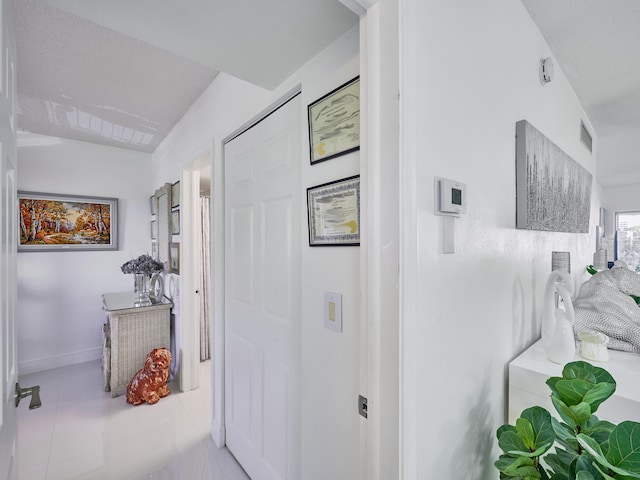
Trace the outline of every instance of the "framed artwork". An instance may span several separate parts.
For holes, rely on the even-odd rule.
[[[150,209],[151,215],[156,215],[157,211],[157,208],[155,195],[152,195],[149,200],[150,202]]]
[[[171,273],[180,274],[180,257],[179,259],[180,243],[169,243],[169,272]]]
[[[309,246],[347,246],[360,244],[360,179],[358,175],[348,178],[312,187],[307,189],[308,217]]]
[[[577,233],[588,233],[590,224],[592,176],[589,172],[528,122],[522,120],[516,123],[516,228],[521,229]]]
[[[308,106],[308,115],[310,150],[310,161],[312,165],[360,149],[360,102],[359,77],[356,77],[317,100]]]
[[[171,212],[171,234],[179,234],[180,232],[180,210],[176,210]]]
[[[18,251],[51,251],[118,250],[118,200],[114,198],[54,194],[34,192],[18,192],[19,210],[19,232]]]
[[[158,224],[156,220],[154,220],[150,222],[151,228],[151,238],[152,240],[156,240],[158,237]]]
[[[179,206],[180,204],[180,182],[178,181],[171,185],[171,207],[174,208]]]

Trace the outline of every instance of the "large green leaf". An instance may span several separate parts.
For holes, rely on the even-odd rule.
[[[535,435],[533,427],[530,421],[525,418],[521,417],[516,420],[516,430],[518,435],[522,440],[526,448],[531,451],[535,449]]]
[[[551,400],[554,406],[563,420],[568,424],[570,428],[574,428],[578,425],[585,423],[591,418],[591,408],[589,404],[585,402],[582,402],[576,405],[569,406],[556,396],[552,396]]]
[[[610,383],[615,385],[616,383],[612,376],[604,369],[582,361],[577,361],[566,364],[562,373],[563,378],[568,379],[582,379],[594,384],[603,382]]]
[[[581,379],[574,379],[572,380],[561,380],[557,382],[555,386],[559,396],[562,401],[569,406],[577,405],[582,402],[584,397],[589,391],[593,384]]]
[[[615,391],[617,385],[605,382],[600,382],[590,388],[583,398],[583,401],[591,405],[591,412],[594,413],[601,404],[610,397]]]
[[[498,443],[499,447],[505,452],[520,452],[529,451],[529,448],[525,444],[521,438],[515,430],[509,430],[504,432],[500,437]]]
[[[578,443],[575,437],[576,432],[567,425],[558,421],[557,419],[552,417],[552,426],[554,430],[556,436],[556,440],[559,444],[565,448],[569,449],[576,452],[578,451]]]
[[[532,448],[536,450],[548,444],[548,448],[555,442],[555,433],[552,426],[551,416],[549,412],[541,407],[535,406],[522,411],[521,418],[526,420],[530,423],[533,430],[534,438],[534,442]]]
[[[584,427],[581,432],[589,436],[598,442],[605,450],[608,449],[609,438],[611,433],[615,427],[615,425],[608,421],[600,420],[593,414],[591,418]]]
[[[560,381],[565,380],[561,377],[551,377],[547,379],[545,383],[548,385],[552,392],[552,393],[558,394],[556,387],[557,382]]]
[[[517,431],[516,430],[515,426],[508,424],[504,424],[497,429],[496,434],[497,438],[499,439],[503,432],[511,430],[513,431]]]
[[[600,477],[599,471],[595,468],[593,459],[589,456],[585,455],[581,455],[577,458],[576,465],[576,474],[579,474],[581,472],[588,472],[590,476],[585,478],[595,478],[599,479]],[[576,479],[580,477],[576,477]]]
[[[578,434],[576,437],[578,441],[582,448],[588,452],[593,458],[603,465],[602,461],[606,462],[605,456],[600,445],[592,438],[587,435],[583,434]]]
[[[560,475],[565,478],[568,478],[568,465],[571,463],[565,461],[557,454],[553,453],[549,453],[544,457],[544,461],[548,467],[552,470],[555,476]]]
[[[609,450],[606,457],[609,462],[619,468],[626,470],[625,474],[629,472],[640,474],[640,423],[629,421],[625,421],[616,426],[611,433],[609,440]]]
[[[612,477],[602,470],[601,468],[598,464],[594,464],[594,466],[600,473],[604,480],[616,480],[616,479]],[[618,477],[618,480],[622,479],[620,478],[622,477]]]
[[[540,479],[541,476],[532,459],[524,457],[514,457],[507,455],[502,455],[494,464],[498,470],[505,474],[508,478],[519,479]]]
[[[599,444],[592,438],[584,434],[580,434],[576,436],[582,448],[586,451],[594,458],[596,462],[617,474],[620,475],[636,478],[640,478],[640,474],[626,469],[622,467],[615,465],[606,458]],[[618,452],[623,455],[619,459],[620,462],[624,461],[624,454],[626,451],[626,446],[623,446],[623,449]],[[610,445],[612,443],[610,439]]]
[[[570,409],[558,396],[552,395],[551,398],[552,403],[562,420],[568,425],[570,429],[575,429],[577,424],[575,419],[573,417],[573,413]]]

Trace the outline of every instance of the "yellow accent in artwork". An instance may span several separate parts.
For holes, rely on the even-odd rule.
[[[326,142],[320,142],[317,147],[317,151],[318,155],[323,156],[327,153],[325,149],[324,148],[326,144],[324,143]]]
[[[350,228],[351,233],[356,233],[358,229],[358,225],[356,221],[354,219],[353,221],[347,222],[340,225],[341,226],[345,226]]]

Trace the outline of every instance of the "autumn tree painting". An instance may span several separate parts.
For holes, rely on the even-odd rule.
[[[112,243],[112,231],[111,227],[112,209],[112,203],[91,203],[69,200],[60,200],[53,198],[33,198],[26,196],[19,199],[19,219],[20,245],[107,245]]]

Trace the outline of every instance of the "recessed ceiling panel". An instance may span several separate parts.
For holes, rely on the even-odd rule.
[[[18,59],[18,128],[36,133],[152,152],[189,107],[214,79],[218,72],[213,69],[144,42],[127,36],[34,0],[20,0],[14,4]]]

